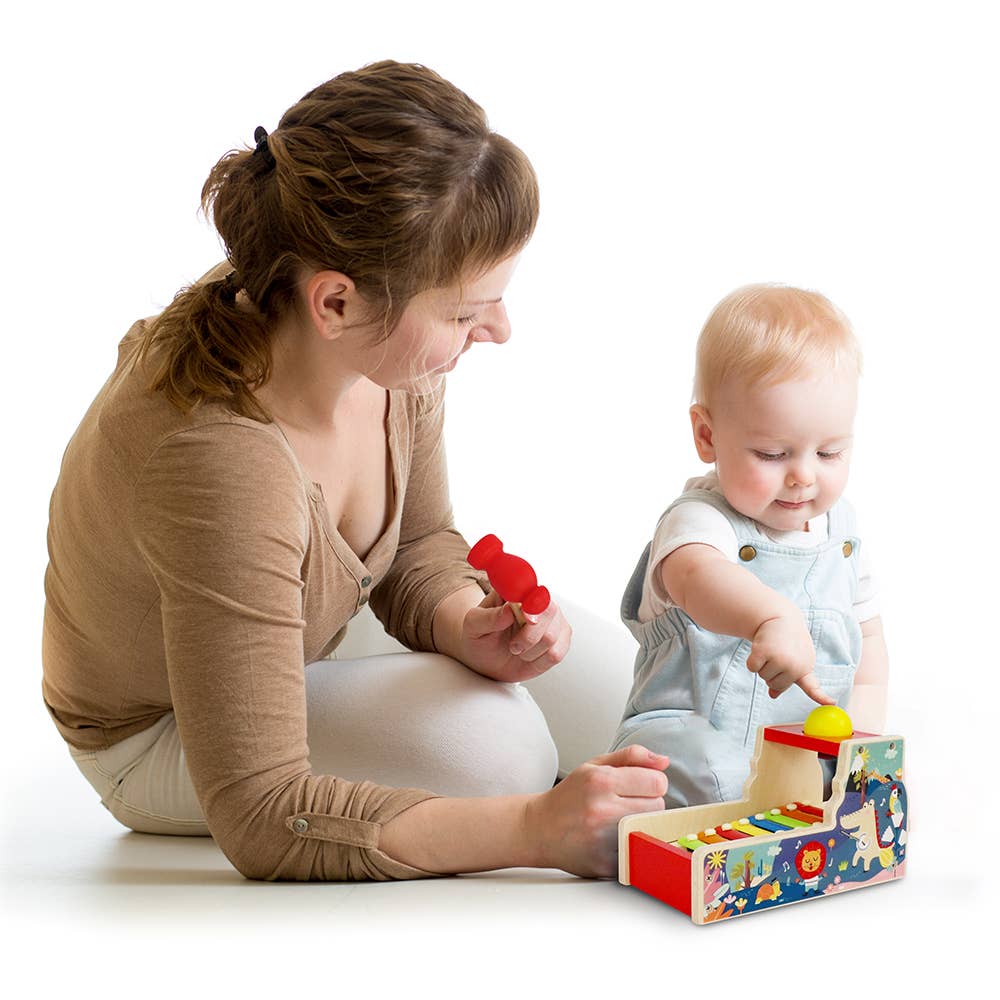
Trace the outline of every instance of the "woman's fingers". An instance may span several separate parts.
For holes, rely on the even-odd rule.
[[[515,632],[508,647],[511,655],[517,656],[526,663],[534,663],[544,657],[547,668],[561,661],[568,651],[571,643],[572,631],[571,627],[557,606],[553,602],[546,611],[536,616],[526,616],[526,624]]]
[[[596,765],[607,765],[615,767],[623,767],[628,766],[650,768],[661,770],[669,764],[669,756],[655,753],[638,744],[631,744],[611,752],[592,758],[588,763]]]
[[[640,799],[648,799],[661,800],[667,789],[667,777],[663,770],[643,767],[636,768],[617,768],[617,782],[616,792],[622,800]]]
[[[640,745],[630,745],[615,752],[597,757],[588,763],[600,771],[600,779],[607,794],[617,796],[620,800],[633,799],[646,799],[660,801],[665,794],[668,786],[668,780],[663,771],[669,766],[669,756],[652,753]]]
[[[622,815],[627,816],[636,813],[642,813],[658,811],[663,811],[665,808],[665,800],[663,795],[656,797],[642,797],[622,798],[619,800],[622,808]]]
[[[478,639],[508,629],[515,624],[514,614],[509,604],[504,603],[497,606],[487,606],[481,605],[477,608],[472,608],[466,615],[465,626],[471,639]]]
[[[527,660],[538,656],[552,642],[556,628],[557,609],[551,604],[542,614],[529,616],[522,613],[526,623],[516,630],[510,641],[510,652],[514,655],[524,656]]]

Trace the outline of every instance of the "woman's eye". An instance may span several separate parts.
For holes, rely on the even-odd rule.
[[[759,451],[755,451],[754,454],[760,459],[764,461],[776,461],[780,460],[784,457],[784,453],[771,453]]]
[[[456,322],[461,325],[470,325],[477,319],[476,315],[471,315],[467,316],[461,316],[456,319]]]

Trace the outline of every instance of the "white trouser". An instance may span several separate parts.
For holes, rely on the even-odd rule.
[[[356,617],[333,660],[317,661],[306,668],[308,745],[313,772],[401,787],[418,787],[457,797],[541,792],[580,763],[606,751],[619,722],[631,683],[634,642],[624,628],[601,620],[578,607],[559,602],[575,631],[571,651],[561,664],[527,684],[499,684],[482,677],[447,656],[409,652],[388,636],[368,609]],[[151,727],[104,751],[70,751],[79,767],[111,813],[126,826],[140,832],[203,835],[209,834],[188,773],[173,714],[169,713]]]

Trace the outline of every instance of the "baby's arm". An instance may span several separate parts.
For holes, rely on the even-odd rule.
[[[713,632],[749,639],[753,645],[746,666],[765,681],[773,698],[795,683],[810,697],[821,704],[832,704],[833,700],[821,688],[814,674],[815,649],[801,612],[796,605],[759,581],[752,573],[732,562],[713,546],[693,542],[675,549],[660,564],[657,570],[664,590],[699,626]]]
[[[848,705],[848,711],[856,728],[863,732],[880,733],[884,731],[887,703],[888,657],[880,615],[861,623],[863,641],[861,657]]]

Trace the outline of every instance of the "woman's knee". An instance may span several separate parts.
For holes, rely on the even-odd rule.
[[[352,661],[321,661],[307,668],[310,755],[313,769],[358,780],[367,779],[386,784],[422,787],[448,795],[471,796],[538,792],[552,786],[557,771],[556,751],[541,711],[523,686],[497,683],[474,672],[451,658],[439,654],[411,653],[379,656]]]

